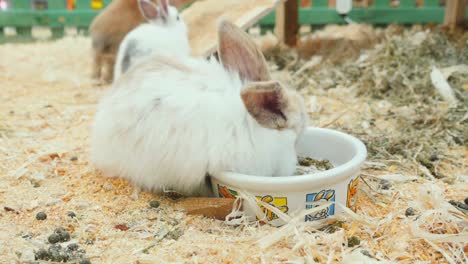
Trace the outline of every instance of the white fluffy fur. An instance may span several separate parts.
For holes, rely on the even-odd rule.
[[[151,54],[162,52],[166,54],[172,53],[182,55],[190,55],[190,49],[186,24],[179,15],[177,9],[172,6],[168,6],[169,15],[165,23],[161,18],[150,21],[137,27],[128,33],[123,40],[119,48],[114,69],[114,81],[118,79],[122,73],[122,65],[127,47],[131,42],[136,42],[135,52],[131,57],[132,64],[129,68]]]
[[[244,84],[236,74],[229,73],[215,60],[206,61],[187,57],[178,58],[176,64],[188,69],[187,73],[163,63],[170,59],[155,55],[133,68],[122,78],[117,81],[99,105],[94,125],[92,139],[92,160],[96,166],[110,176],[118,176],[126,178],[137,185],[155,191],[170,189],[188,195],[205,195],[210,192],[205,183],[205,173],[212,174],[227,170],[249,174],[269,176],[289,175],[293,173],[297,159],[295,149],[297,132],[287,129],[280,131],[262,127],[248,113],[239,95]],[[159,70],[149,69],[147,65],[156,65]]]

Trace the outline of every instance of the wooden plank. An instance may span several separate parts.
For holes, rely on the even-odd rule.
[[[180,200],[174,203],[174,206],[182,209],[189,215],[201,215],[206,217],[220,220],[224,220],[231,212],[235,208],[241,208],[242,204],[240,201],[236,202],[236,199],[223,198],[211,197],[188,197]]]
[[[467,7],[467,0],[452,0],[446,2],[445,14],[444,23],[447,26],[451,29],[453,29],[464,20],[466,7]]]
[[[217,28],[220,18],[222,18],[232,22],[236,25],[245,30],[257,23],[261,19],[271,12],[283,1],[279,0],[258,0],[254,1],[248,0],[223,1],[215,0],[198,0],[182,12],[182,16],[189,29],[189,40],[193,55],[205,57],[210,55],[216,50],[217,42]]]
[[[299,20],[299,8],[297,0],[288,0],[280,5],[275,12],[277,13],[275,25],[275,30],[278,40],[290,46],[296,46],[297,40],[297,36],[299,29],[298,18]]]
[[[336,0],[329,0],[328,2],[328,6],[331,7],[336,7]]]

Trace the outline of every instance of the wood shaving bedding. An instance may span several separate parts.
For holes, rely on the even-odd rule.
[[[0,253],[3,261],[10,263],[25,263],[34,260],[34,254],[41,248],[48,247],[47,237],[58,227],[63,227],[71,234],[71,241],[78,243],[92,263],[153,263],[157,262],[194,263],[292,263],[414,263],[418,261],[433,263],[467,263],[467,216],[448,203],[450,199],[461,201],[467,196],[466,174],[467,150],[453,145],[448,154],[460,157],[456,166],[447,166],[440,168],[444,173],[457,176],[450,182],[435,178],[421,177],[419,171],[409,169],[396,157],[392,160],[371,160],[363,171],[358,192],[357,213],[348,210],[336,220],[328,220],[319,227],[316,223],[296,221],[282,228],[238,221],[234,225],[221,221],[186,215],[183,211],[173,207],[171,199],[145,192],[135,196],[134,188],[124,180],[105,177],[92,166],[89,159],[89,133],[97,101],[109,87],[95,85],[90,78],[90,42],[87,37],[63,38],[54,42],[27,44],[8,44],[0,46],[0,161]],[[329,90],[313,90],[318,106],[318,112],[311,113],[315,124],[328,124],[332,127],[360,124],[363,119],[372,118],[380,106],[367,98],[358,96],[345,86]],[[398,177],[383,177],[390,183],[382,190],[379,176],[402,174]],[[354,236],[359,238],[360,244],[348,248],[348,239]],[[336,119],[340,111],[350,106],[355,110]],[[47,220],[36,220],[36,214],[41,211],[47,213]],[[159,208],[152,208],[148,203],[154,199],[160,202]],[[399,127],[389,123],[387,131],[397,131]],[[405,216],[408,207],[414,207],[414,215]],[[73,211],[77,217],[68,217],[69,211]],[[303,92],[306,97],[312,96],[309,91]],[[401,181],[406,175],[410,181]]]

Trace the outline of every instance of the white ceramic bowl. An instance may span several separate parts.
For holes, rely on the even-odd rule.
[[[297,176],[269,177],[227,172],[211,176],[211,181],[214,194],[219,197],[236,197],[239,191],[244,191],[269,204],[287,213],[300,211],[317,206],[314,202],[320,202],[327,201],[332,203],[329,207],[314,214],[305,216],[304,221],[320,220],[339,213],[343,210],[334,204],[337,202],[355,210],[356,193],[360,168],[365,160],[367,153],[365,145],[359,140],[354,137],[344,133],[329,129],[308,127],[298,142],[298,155],[311,157],[318,160],[327,159],[334,165],[333,169],[316,173]],[[284,224],[283,220],[279,219],[277,215],[261,206],[261,207],[270,223],[278,226]],[[244,204],[244,210],[250,217],[256,217],[253,209]]]

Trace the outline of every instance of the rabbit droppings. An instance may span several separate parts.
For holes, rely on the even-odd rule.
[[[141,24],[126,35],[120,46],[117,54],[117,58],[114,70],[114,81],[119,78],[121,74],[125,73],[132,65],[154,53],[159,52],[163,52],[167,54],[171,53],[175,55],[181,55],[186,56],[190,55],[190,49],[186,25],[175,7],[169,5],[168,0],[159,0],[157,5],[148,0],[138,0],[138,4],[142,15],[147,21],[147,23]]]
[[[192,196],[209,195],[211,191],[206,181],[206,175],[227,171],[256,175],[271,176],[290,175],[294,173],[297,160],[295,145],[304,128],[308,118],[302,97],[295,91],[284,88],[279,82],[270,80],[266,62],[261,52],[247,34],[229,22],[223,20],[218,27],[218,51],[221,63],[214,59],[206,60],[189,57],[178,57],[156,54],[131,68],[128,72],[115,82],[112,88],[99,104],[93,126],[91,155],[93,163],[107,175],[123,177],[144,189],[158,192],[169,190]]]

